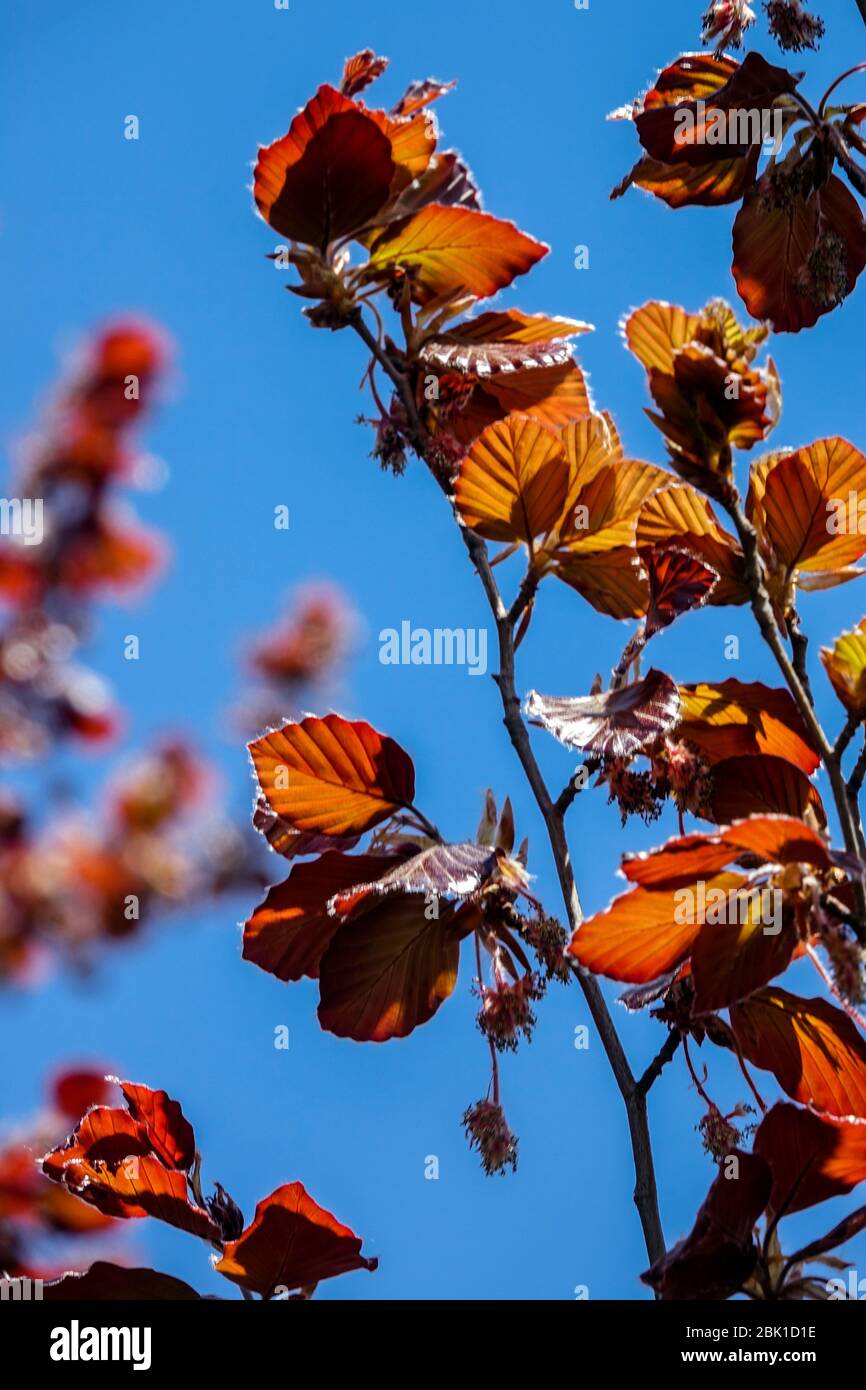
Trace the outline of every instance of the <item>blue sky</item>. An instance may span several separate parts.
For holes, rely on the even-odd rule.
[[[84,0],[74,6],[7,6],[3,20],[0,136],[4,371],[0,380],[0,431],[5,451],[31,423],[65,348],[114,312],[138,310],[164,324],[178,344],[174,389],[146,432],[146,445],[169,462],[169,485],[136,503],[144,519],[171,533],[175,561],[158,588],[131,611],[105,610],[91,655],[129,712],[128,746],[182,725],[223,770],[228,796],[240,816],[251,800],[245,751],[224,717],[240,688],[238,655],[252,633],[268,627],[293,584],[324,576],[346,587],[364,620],[364,637],[344,681],[340,709],[396,736],[416,760],[419,805],[455,840],[473,833],[486,785],[511,795],[539,893],[553,912],[560,908],[543,832],[505,738],[494,685],[456,668],[381,666],[377,635],[386,626],[479,627],[487,608],[440,493],[418,465],[397,481],[368,458],[369,434],[352,420],[366,405],[355,389],[365,362],[355,339],[310,329],[266,254],[276,239],[253,215],[248,187],[257,144],[278,137],[321,80],[337,80],[344,56],[368,45],[392,58],[380,97],[390,103],[413,77],[459,78],[459,87],[438,106],[446,141],[464,151],[490,209],[551,244],[551,255],[501,301],[590,320],[597,331],[579,344],[597,405],[613,411],[631,455],[662,462],[661,440],[644,416],[644,377],[617,335],[621,315],[652,296],[697,307],[713,295],[730,295],[730,210],[672,212],[637,192],[611,204],[607,194],[637,156],[633,131],[603,118],[649,83],[657,67],[697,45],[701,1],[594,0],[581,12],[569,0],[403,3],[296,0],[283,12],[266,0],[160,0],[145,7]],[[126,1075],[177,1094],[196,1128],[208,1178],[221,1180],[250,1216],[256,1199],[294,1177],[367,1240],[381,1267],[324,1285],[322,1298],[570,1298],[584,1284],[593,1298],[646,1298],[624,1114],[599,1043],[575,1051],[574,1028],[589,1020],[577,989],[553,990],[541,1007],[535,1042],[504,1062],[504,1101],[521,1146],[517,1176],[486,1180],[466,1147],[458,1120],[486,1088],[486,1050],[475,1028],[468,959],[457,992],[432,1022],[402,1044],[356,1046],[318,1031],[313,985],[284,986],[239,959],[242,901],[173,921],[113,956],[88,986],[57,977],[34,994],[2,997],[8,1062],[0,1079],[0,1114],[23,1114],[37,1105],[45,1072],[67,1058],[102,1058]],[[863,446],[862,289],[813,330],[772,343],[785,391],[776,447],[840,432]],[[521,655],[520,688],[579,694],[614,663],[628,632],[549,580]],[[693,1129],[702,1111],[678,1060],[651,1094],[662,1216],[669,1243],[687,1230],[714,1172]],[[654,660],[682,681],[739,676],[779,684],[743,609],[694,614],[658,640]],[[648,833],[588,796],[572,810],[571,841],[585,909],[598,910],[614,894],[619,856],[675,831],[668,819]],[[133,1246],[143,1260],[218,1292],[203,1246],[154,1224],[136,1223]],[[831,7],[823,52],[806,58],[813,99],[862,47],[863,25],[852,2]],[[814,648],[863,615],[862,593],[852,585],[802,603]],[[66,755],[27,777],[35,796],[58,773],[71,775],[86,796],[108,768]],[[659,1025],[615,1011],[636,1072],[663,1041]],[[543,768],[558,787],[573,769],[569,755],[539,730],[533,736]],[[743,1097],[722,1056],[713,1053],[711,1080],[720,1101]],[[818,1235],[850,1201],[788,1223]],[[839,727],[832,697],[820,672],[815,684],[831,730]],[[123,661],[122,637],[140,635],[141,661]],[[724,660],[725,635],[740,635],[740,664]],[[273,508],[290,507],[290,531],[274,531]],[[290,1051],[273,1049],[276,1025],[290,1026]],[[139,116],[140,141],[122,138],[126,115]],[[575,245],[589,247],[589,270],[574,270]],[[439,1157],[440,1180],[424,1180],[425,1157]],[[755,43],[776,62],[762,29]]]

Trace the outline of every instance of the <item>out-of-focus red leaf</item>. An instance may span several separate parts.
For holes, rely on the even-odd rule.
[[[279,1188],[257,1205],[254,1219],[238,1239],[227,1243],[222,1257],[213,1267],[230,1280],[269,1299],[276,1290],[305,1288],[325,1279],[357,1269],[376,1270],[379,1261],[361,1255],[362,1241],[310,1197],[300,1182],[295,1182]]]
[[[107,1106],[114,1092],[114,1083],[105,1076],[104,1071],[81,1069],[64,1071],[56,1076],[51,1085],[52,1100],[56,1108],[68,1118],[76,1120],[93,1105]]]

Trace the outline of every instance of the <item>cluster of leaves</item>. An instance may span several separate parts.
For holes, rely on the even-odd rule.
[[[361,1241],[308,1195],[301,1182],[286,1183],[258,1203],[253,1220],[247,1225],[240,1209],[218,1181],[211,1196],[203,1196],[200,1158],[193,1130],[177,1102],[161,1090],[85,1072],[63,1075],[55,1089],[56,1104],[67,1120],[84,1112],[70,1135],[43,1155],[38,1170],[33,1161],[35,1135],[0,1152],[0,1219],[3,1244],[0,1266],[11,1277],[43,1278],[47,1271],[20,1258],[21,1235],[30,1227],[79,1236],[103,1231],[121,1221],[149,1216],[204,1240],[213,1250],[212,1267],[243,1291],[244,1296],[310,1298],[320,1281],[357,1269],[375,1270],[378,1262],[361,1254]],[[132,1268],[99,1260],[82,1272],[68,1271],[45,1282],[41,1297],[48,1301],[91,1300],[189,1300],[201,1297],[188,1284],[150,1268]]]
[[[366,374],[379,410],[375,456],[399,473],[411,447],[449,496],[497,622],[505,722],[543,812],[568,902],[569,869],[561,825],[584,777],[552,801],[530,752],[513,685],[514,658],[546,575],[560,577],[602,614],[639,620],[605,689],[599,677],[588,696],[526,696],[525,715],[582,755],[623,811],[653,818],[672,802],[680,833],[656,851],[624,859],[632,889],[585,923],[569,903],[573,934],[567,953],[583,985],[595,973],[628,983],[629,1008],[652,1007],[669,1040],[636,1089],[643,1092],[681,1044],[692,1082],[708,1109],[700,1127],[708,1151],[725,1164],[692,1233],[645,1276],[662,1296],[819,1297],[818,1283],[802,1267],[862,1227],[862,1214],[786,1260],[776,1230],[781,1215],[850,1189],[861,1179],[866,1118],[866,1044],[856,1006],[863,999],[866,853],[858,805],[866,753],[845,779],[841,761],[866,715],[866,621],[821,654],[845,713],[845,727],[831,746],[815,714],[797,596],[857,578],[866,536],[839,508],[866,493],[866,457],[838,436],[757,459],[741,501],[734,455],[763,443],[780,420],[782,390],[773,360],[757,361],[769,325],[742,326],[721,300],[696,313],[651,301],[625,320],[625,342],[645,369],[668,468],[627,458],[611,416],[594,410],[569,343],[587,324],[513,309],[469,312],[541,258],[547,248],[485,212],[460,156],[436,153],[438,131],[425,106],[444,86],[421,82],[389,112],[368,110],[356,97],[387,65],[368,51],[348,61],[340,90],[323,86],[277,143],[260,151],[254,191],[261,216],[287,238],[314,326],[355,329],[372,354]],[[447,845],[414,805],[413,767],[400,748],[371,729],[333,716],[285,726],[250,745],[262,798],[255,819],[278,850],[320,856],[293,869],[246,923],[244,955],[283,978],[319,977],[321,1025],[347,1037],[384,1040],[427,1020],[454,986],[460,938],[474,934],[480,960],[484,946],[510,975],[505,1037],[480,1020],[495,1046],[514,1038],[536,985],[516,945],[544,939],[546,972],[562,977],[569,967],[537,904],[534,921],[517,913],[526,862],[500,824],[492,843]],[[751,53],[743,60],[687,54],[630,111],[647,154],[628,178],[676,205],[744,200],[735,231],[737,281],[749,311],[780,329],[807,327],[848,293],[866,261],[863,216],[832,168],[838,161],[858,189],[861,107],[810,108],[795,76]],[[788,689],[736,681],[679,683],[658,668],[640,675],[646,643],[691,609],[749,603]],[[748,1155],[736,1124],[752,1107],[721,1114],[692,1065],[690,1047],[709,1041],[734,1056],[764,1117]],[[757,175],[761,141],[750,130],[721,152],[710,126],[746,108],[778,112],[793,151]],[[489,1170],[514,1159],[493,1070],[492,1093],[465,1116]],[[775,983],[790,962],[809,958],[837,1001],[800,998]],[[512,606],[503,604],[491,567],[521,552],[526,572]],[[845,848],[831,848],[826,811],[812,775],[827,770]],[[791,1099],[768,1111],[747,1068],[767,1070]],[[398,319],[400,342],[388,335],[375,297],[385,292]],[[375,373],[384,369],[395,391],[387,405],[380,398]],[[685,815],[712,823],[687,835]],[[365,854],[348,852],[378,827]],[[485,539],[505,547],[489,561]],[[769,6],[778,33],[783,6]],[[367,257],[353,266],[353,241]]]
[[[113,1089],[101,1072],[79,1068],[59,1073],[50,1084],[44,1108],[35,1118],[11,1131],[0,1147],[0,1269],[6,1277],[49,1280],[82,1259],[82,1252],[91,1253],[94,1244],[114,1232],[114,1218],[82,1203],[64,1188],[47,1180],[36,1158],[62,1140],[69,1128],[89,1106],[108,1103]]]
[[[68,807],[43,826],[31,824],[22,805],[7,794],[0,809],[0,979],[16,983],[35,980],[52,957],[60,956],[80,970],[90,968],[99,949],[109,942],[128,938],[156,917],[262,883],[263,879],[251,844],[241,832],[212,808],[216,774],[180,740],[163,740],[122,767],[109,782],[100,814],[76,814]]]
[[[153,577],[166,556],[163,539],[135,522],[117,500],[117,489],[141,477],[145,465],[134,447],[134,432],[157,394],[167,361],[167,347],[160,332],[135,321],[116,321],[85,343],[67,380],[62,381],[39,432],[25,442],[14,483],[16,499],[42,507],[42,538],[12,534],[0,540],[0,599],[11,611],[0,637],[0,755],[9,760],[43,755],[54,740],[71,734],[89,740],[103,739],[116,731],[118,719],[104,681],[72,659],[86,632],[89,602],[101,597],[131,592]]]
[[[770,321],[776,331],[799,332],[839,305],[852,290],[866,262],[866,222],[856,200],[833,169],[837,164],[860,195],[866,194],[866,170],[856,157],[866,155],[866,145],[860,132],[866,112],[864,103],[830,106],[828,101],[842,78],[832,84],[815,109],[800,91],[801,75],[770,64],[757,52],[749,52],[741,63],[720,53],[685,53],[662,70],[651,89],[613,117],[632,120],[645,153],[611,196],[617,198],[635,184],[674,208],[742,203],[733,225],[733,274],[742,300],[753,317]],[[758,165],[771,134],[774,146],[762,170]]]
[[[499,1142],[507,1129],[501,1109],[497,1055],[532,1033],[533,1006],[551,975],[565,978],[562,956],[564,932],[544,915],[528,892],[525,843],[514,855],[514,823],[507,799],[500,815],[490,792],[475,841],[447,842],[414,804],[415,773],[411,758],[395,741],[362,722],[331,715],[286,724],[249,745],[260,794],[255,821],[278,853],[288,859],[316,856],[294,864],[287,878],[271,888],[244,926],[243,957],[284,981],[317,980],[320,998],[318,1017],[322,1028],[338,1036],[376,1043],[406,1036],[431,1018],[456,987],[461,944],[471,937],[476,949],[479,1027],[490,1044],[492,1068],[487,1126],[497,1132],[478,1137],[475,1109],[467,1111],[467,1125],[489,1171],[514,1161],[515,1141]],[[515,907],[518,897],[528,898],[534,910],[527,917]],[[540,969],[532,968],[525,946],[534,950]],[[366,849],[352,853],[368,833],[371,837]],[[482,972],[482,952],[489,965],[489,983]]]

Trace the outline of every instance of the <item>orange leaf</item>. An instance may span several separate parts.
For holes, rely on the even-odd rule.
[[[804,999],[776,987],[762,990],[730,1010],[731,1024],[744,1057],[756,1066],[771,1071],[784,1091],[797,1101],[838,1117],[866,1118],[866,1042],[847,1014],[820,998]]]
[[[735,157],[701,165],[691,166],[682,162],[675,164],[666,164],[646,156],[640,159],[611,194],[612,199],[622,196],[632,185],[651,193],[675,210],[685,206],[720,206],[739,201],[755,181],[760,151],[755,147],[746,158]]]
[[[712,764],[734,756],[762,753],[784,758],[809,776],[820,766],[820,758],[812,746],[809,733],[788,690],[768,687],[759,682],[744,683],[732,678],[714,685],[705,683],[680,686],[681,706],[680,738],[693,742]]]
[[[362,1268],[374,1271],[379,1260],[361,1255],[362,1241],[310,1197],[299,1181],[280,1187],[257,1204],[254,1219],[238,1239],[225,1244],[223,1256],[213,1267],[231,1281],[268,1299],[279,1289],[290,1290],[309,1287],[324,1279]]]
[[[618,981],[636,984],[648,983],[673,970],[687,959],[703,925],[699,920],[685,920],[688,914],[681,912],[681,899],[676,891],[652,891],[639,887],[616,898],[607,909],[586,919],[573,935],[569,951],[585,968]],[[720,873],[707,881],[706,890],[736,888],[741,881],[741,875]]]
[[[710,605],[741,604],[748,601],[749,593],[744,579],[742,550],[736,540],[718,524],[708,501],[689,485],[676,483],[654,492],[641,507],[636,529],[636,544],[640,550],[646,545],[670,543],[681,546],[716,572],[720,577],[706,600]]]
[[[622,330],[627,346],[647,370],[657,369],[667,374],[672,374],[676,352],[697,338],[702,322],[701,315],[687,313],[683,308],[663,301],[650,301],[629,315],[622,325]]]
[[[634,548],[623,546],[592,554],[563,555],[559,558],[554,573],[563,581],[578,592],[599,612],[620,620],[643,617],[649,601],[648,583]]]
[[[454,491],[456,506],[464,525],[490,539],[505,541],[522,540],[528,544],[551,529],[562,512],[568,480],[568,469],[559,440],[552,431],[525,417],[509,416],[506,420],[486,428],[462,461]]]
[[[763,537],[772,545],[774,556],[788,577],[802,572],[813,573],[846,567],[866,553],[866,534],[860,531],[856,498],[866,495],[866,457],[844,438],[830,437],[771,461],[761,472],[751,499],[751,511]],[[856,502],[851,515],[851,496]]]
[[[748,854],[766,863],[807,863],[826,871],[834,864],[823,839],[805,823],[797,819],[779,815],[752,816],[714,833],[698,833],[674,838],[658,849],[624,855],[621,871],[629,881],[656,890],[688,886]]]
[[[372,245],[367,273],[370,278],[389,279],[396,269],[409,274],[415,302],[425,303],[440,294],[461,290],[480,298],[488,297],[509,284],[518,275],[527,272],[550,248],[520,232],[514,224],[472,209],[431,204],[420,211],[407,222],[386,230]]]
[[[407,753],[392,739],[381,734],[364,721],[350,722],[333,713],[321,719],[311,716],[298,723],[289,723],[248,745],[261,791],[275,814],[298,830],[333,835],[360,834],[392,816],[395,811],[410,805],[414,796],[414,767]]]
[[[773,1173],[773,1189],[768,1208],[770,1212],[792,1213],[848,1192],[866,1177],[866,1122],[846,1121],[819,1115],[808,1109],[801,1109],[787,1102],[777,1102],[765,1115],[755,1136],[754,1151],[765,1159]]]

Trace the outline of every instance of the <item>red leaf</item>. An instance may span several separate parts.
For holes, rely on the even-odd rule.
[[[641,1278],[663,1299],[715,1300],[727,1298],[738,1291],[751,1275],[757,1260],[753,1229],[769,1198],[772,1178],[767,1164],[758,1155],[736,1152],[737,1175],[729,1177],[723,1169],[713,1183],[699,1211],[691,1233],[660,1258]]]
[[[167,1167],[188,1172],[194,1162],[196,1147],[193,1129],[183,1115],[180,1104],[169,1097],[164,1090],[154,1090],[144,1085],[116,1080],[124,1095],[132,1119],[143,1131],[152,1150]]]
[[[712,764],[728,758],[761,753],[784,759],[797,767],[808,776],[817,770],[821,761],[798,709],[787,690],[768,687],[758,682],[744,683],[733,678],[716,684],[704,683],[680,686],[682,717],[678,737],[693,742]]]
[[[866,1121],[847,1121],[819,1115],[786,1102],[777,1102],[764,1117],[754,1138],[754,1151],[763,1157],[773,1172],[773,1189],[769,1204],[769,1211],[792,1213],[848,1192],[866,1177]]]
[[[761,181],[748,192],[733,224],[733,273],[741,297],[754,318],[769,319],[776,332],[797,332],[812,325],[850,293],[866,263],[866,223],[855,198],[837,176],[831,175],[827,183],[806,198],[796,193],[774,208]]]
[[[461,937],[475,924],[475,909],[444,904],[436,917],[430,917],[424,899],[410,893],[398,893],[383,899],[378,905],[341,925],[321,960],[319,1021],[323,1029],[342,1037],[379,1042],[409,1035],[415,1028],[429,1020],[456,987]]]
[[[188,1301],[200,1299],[200,1295],[183,1281],[148,1268],[130,1268],[98,1260],[84,1272],[71,1271],[43,1284],[42,1297],[44,1301],[71,1301],[75,1302],[110,1301],[152,1302],[157,1301]]]
[[[351,98],[358,94],[384,73],[390,60],[376,55],[373,50],[368,48],[347,59],[344,66],[340,87],[342,94]]]
[[[361,883],[369,883],[381,874],[393,869],[397,861],[393,855],[350,855],[329,851],[314,861],[295,865],[285,882],[272,886],[244,927],[243,957],[284,981],[295,981],[303,977],[318,978],[320,960],[339,925],[338,919],[328,912],[328,903],[335,893]]]
[[[262,216],[280,235],[324,250],[331,241],[363,228],[387,202],[396,170],[392,142],[373,117],[333,88],[325,84],[294,119],[287,135],[260,150],[254,176],[254,198]]]
[[[669,547],[655,547],[644,559],[650,586],[650,601],[646,617],[646,633],[648,637],[668,626],[678,617],[690,610],[704,605],[719,578],[718,573],[687,552]]]
[[[783,1090],[794,1099],[834,1116],[866,1118],[866,1042],[847,1014],[820,998],[804,999],[777,987],[762,990],[730,1010],[731,1023],[745,1059],[773,1073]]]
[[[674,888],[689,885],[747,854],[767,863],[808,863],[822,869],[830,869],[833,861],[823,839],[805,823],[792,817],[766,815],[745,819],[715,833],[698,833],[672,839],[659,849],[624,855],[622,871],[627,879],[648,888]]]
[[[361,1255],[361,1240],[309,1197],[301,1183],[295,1182],[279,1188],[257,1205],[254,1219],[238,1239],[227,1243],[222,1257],[213,1267],[231,1281],[268,1299],[278,1289],[306,1288],[324,1279],[361,1268],[374,1271],[379,1260]]]

